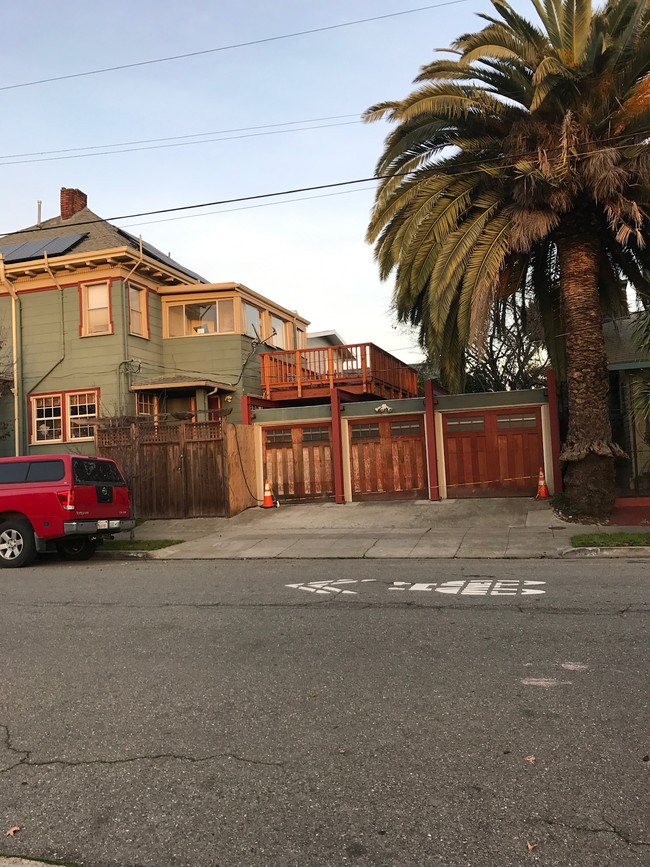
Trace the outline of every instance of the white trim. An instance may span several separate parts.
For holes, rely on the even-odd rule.
[[[353,502],[352,489],[352,475],[349,430],[350,418],[341,418],[342,456],[343,472],[344,494],[344,502]]]
[[[434,413],[436,431],[437,459],[438,472],[439,492],[441,500],[447,499],[447,489],[445,465],[445,445],[442,412],[436,410]]]
[[[551,496],[555,493],[555,483],[553,463],[550,415],[548,403],[541,406],[541,424],[544,466],[545,479]]]

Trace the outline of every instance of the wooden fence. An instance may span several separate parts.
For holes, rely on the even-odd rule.
[[[143,423],[136,421],[121,424],[116,419],[114,424],[97,426],[95,436],[96,454],[114,459],[128,480],[135,516],[142,519],[167,519],[201,517],[229,517],[256,503],[254,496],[256,488],[255,463],[251,458],[253,429],[246,426],[224,425],[221,420],[206,422]]]

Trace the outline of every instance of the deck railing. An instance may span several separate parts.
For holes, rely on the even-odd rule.
[[[261,354],[261,371],[263,395],[268,399],[313,397],[323,394],[335,387],[347,388],[355,392],[385,397],[412,397],[417,395],[417,376],[415,371],[403,362],[371,343],[277,351]]]

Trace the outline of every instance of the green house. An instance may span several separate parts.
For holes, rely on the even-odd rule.
[[[211,283],[142,240],[96,216],[87,206],[87,196],[78,189],[61,189],[61,215],[0,238],[0,434],[0,456],[68,450],[91,453],[97,419],[147,417],[153,421],[173,418],[207,421],[227,415],[229,421],[240,421],[240,396],[260,393],[259,351],[304,348],[308,321],[239,283]]]

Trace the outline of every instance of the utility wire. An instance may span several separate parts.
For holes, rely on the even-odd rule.
[[[468,2],[470,0],[445,0],[445,2],[436,3],[407,10],[314,28],[268,37],[170,56],[91,70],[29,81],[0,87],[0,91],[29,87],[47,83],[73,79],[133,68],[141,67],[200,56],[247,47],[275,42],[312,34],[326,32],[381,20],[389,19],[448,6],[452,6]]]
[[[147,145],[140,147],[123,147],[119,149],[81,153],[71,153],[60,156],[48,156],[13,160],[0,156],[0,160],[8,160],[0,163],[0,167],[5,166],[75,159],[152,150],[174,148],[218,142],[223,142],[248,138],[285,134],[293,132],[305,131],[337,127],[363,123],[359,120],[309,126],[297,127],[293,129],[269,130],[262,132],[233,135],[219,134],[219,138],[208,138],[197,141],[180,141],[172,143],[153,145]],[[110,145],[107,147],[119,147]]]
[[[318,195],[297,197],[281,201],[266,202],[250,205],[232,208],[226,208],[214,211],[208,211],[198,214],[189,214],[166,218],[130,224],[130,223],[125,224],[123,228],[129,228],[183,220],[215,215],[237,212],[247,210],[266,208],[296,202],[307,201],[350,194],[360,192],[373,191],[375,187],[360,187],[350,190],[345,190]]]
[[[212,201],[189,205],[178,206],[103,218],[76,222],[69,225],[81,226],[170,213],[175,213],[180,211],[197,210],[204,208],[274,198],[308,192],[337,188],[399,177],[409,177],[414,172],[409,171],[401,173],[392,173],[384,175],[377,175],[349,180],[272,192]],[[10,232],[0,233],[3,237],[15,234],[27,234],[46,231],[50,228],[60,230],[59,226],[39,226]],[[497,168],[516,168],[519,162],[529,155],[537,155],[537,150],[519,155],[517,163],[503,164],[497,162]],[[487,163],[484,157],[465,163],[465,167],[475,166],[474,171]],[[633,144],[629,143],[619,145],[610,145],[609,150],[625,150],[630,147],[638,146],[639,142]],[[629,136],[619,135],[600,140],[594,144],[603,144]],[[452,173],[454,178],[461,177],[473,172],[465,170]],[[573,158],[585,159],[592,156],[591,152],[580,154]],[[650,131],[639,131],[634,135],[645,135]]]
[[[312,123],[322,123],[328,121],[348,120],[352,118],[360,119],[362,112],[348,114],[311,118],[287,122],[282,122],[198,133],[139,140],[108,143],[92,146],[77,147],[54,150],[0,155],[0,160],[29,158],[30,157],[43,157],[51,155],[68,154],[97,150],[101,148],[111,148],[179,141],[189,139],[225,135],[233,133],[243,133],[285,127],[289,127]]]

